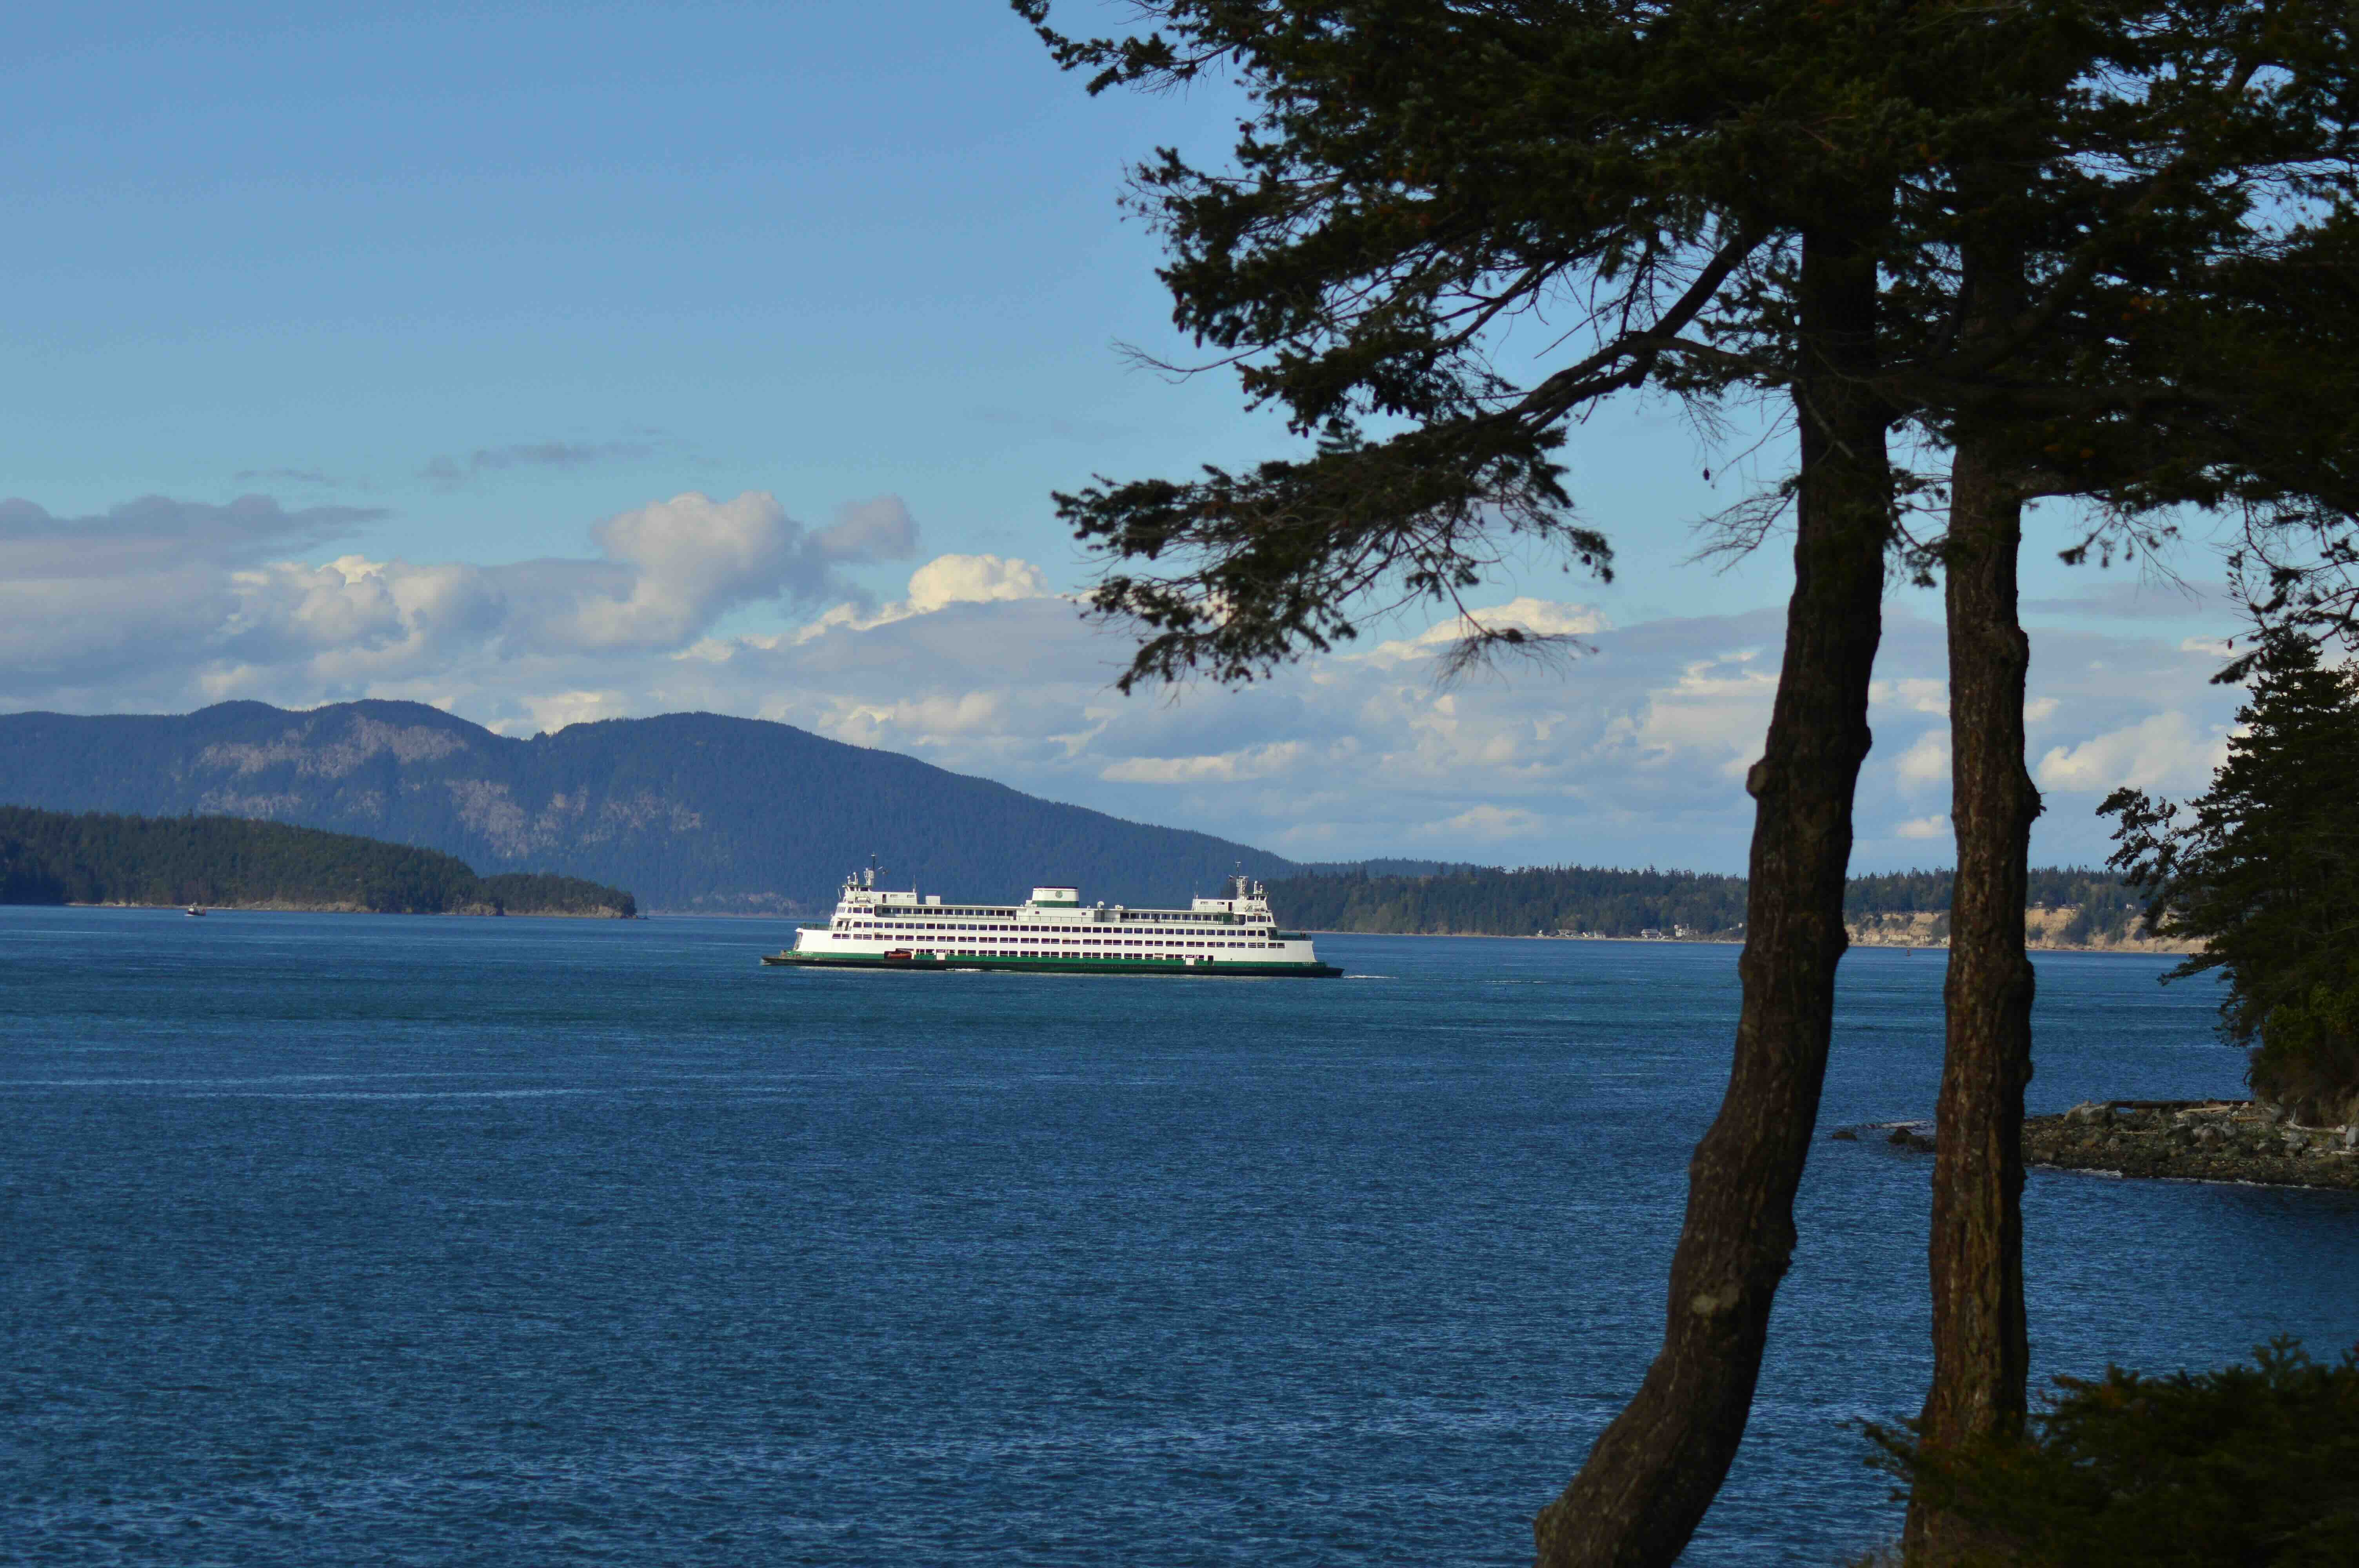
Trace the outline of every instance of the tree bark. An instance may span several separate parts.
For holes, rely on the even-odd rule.
[[[1878,639],[1890,507],[1884,408],[1865,383],[1875,368],[1877,291],[1873,214],[1804,233],[1799,297],[1803,359],[1795,391],[1801,446],[1795,569],[1781,674],[1764,754],[1746,779],[1756,804],[1740,1013],[1730,1083],[1719,1113],[1692,1156],[1686,1217],[1671,1266],[1665,1342],[1633,1400],[1600,1436],[1579,1476],[1533,1521],[1540,1568],[1653,1568],[1680,1555],[1715,1495],[1741,1443],[1763,1355],[1774,1296],[1795,1247],[1792,1203],[1811,1141],[1828,1052],[1837,964],[1848,942],[1842,914],[1856,774],[1869,749],[1868,690]]]
[[[2017,612],[2022,501],[1988,441],[1962,433],[1955,448],[1945,576],[1952,755],[1952,810],[1957,858],[1945,990],[1945,1061],[1938,1109],[1930,1257],[1935,1371],[1919,1420],[1919,1443],[1940,1448],[2019,1432],[2027,1406],[2027,1336],[2022,1286],[2023,1097],[2031,1075],[2031,1014],[2036,982],[2024,940],[2029,832],[2041,801],[2025,765],[2024,707],[2029,649]],[[1914,1560],[1945,1562],[1976,1542],[1962,1521],[1911,1501],[1904,1541]]]

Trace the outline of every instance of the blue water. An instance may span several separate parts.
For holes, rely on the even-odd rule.
[[[1689,1152],[1722,1092],[1735,998],[1733,947],[1323,937],[1354,979],[1326,983],[764,971],[781,928],[745,921],[600,923],[5,909],[0,925],[0,1558],[39,1562],[278,1564],[1521,1563],[1531,1516],[1570,1476],[1655,1349]],[[1927,1158],[1821,1137],[1746,1448],[1690,1562],[1830,1564],[1896,1528],[1854,1423],[1913,1413],[1928,1367],[1922,1292]],[[2348,1196],[2034,1173],[2026,1205],[2038,1372],[2217,1364],[2280,1332],[2329,1350],[2359,1338],[2359,1204]],[[2211,1041],[2202,987],[2157,987],[2158,959],[2062,956],[2041,960],[2038,1110],[2091,1097],[2234,1093],[2238,1061]],[[1854,953],[1821,1126],[1930,1115],[1938,1075],[1940,957]]]

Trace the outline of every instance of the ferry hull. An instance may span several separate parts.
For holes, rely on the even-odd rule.
[[[1100,975],[1147,975],[1183,978],[1339,978],[1344,970],[1325,963],[1259,963],[1243,961],[1195,964],[1164,960],[975,957],[895,957],[844,954],[808,954],[788,951],[762,957],[764,966],[804,968],[840,968],[882,970],[1048,972]]]

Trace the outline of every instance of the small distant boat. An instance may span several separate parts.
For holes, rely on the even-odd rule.
[[[187,917],[201,918],[206,916],[208,913],[204,908],[195,904],[191,904],[185,909],[184,914]]]

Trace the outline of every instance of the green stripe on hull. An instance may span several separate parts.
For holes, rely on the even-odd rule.
[[[784,952],[761,957],[766,966],[814,968],[849,968],[875,970],[1053,972],[1101,975],[1149,975],[1188,978],[1337,978],[1344,971],[1329,964],[1231,962],[1198,965],[1123,959],[1059,959],[955,957],[945,958],[889,959],[878,955],[806,955]]]

